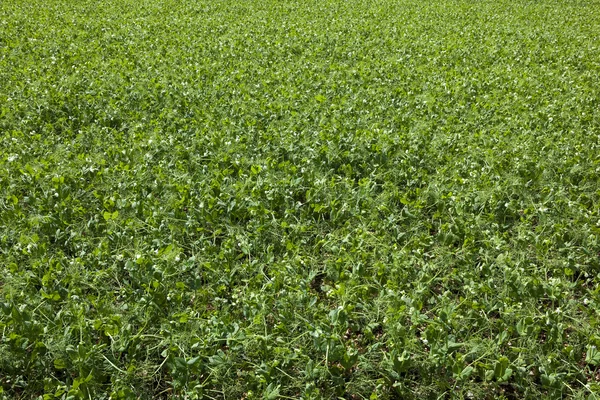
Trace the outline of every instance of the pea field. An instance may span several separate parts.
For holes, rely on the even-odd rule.
[[[369,399],[600,399],[600,0],[578,0],[0,0],[0,399]]]

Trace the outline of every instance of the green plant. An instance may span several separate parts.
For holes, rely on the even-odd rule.
[[[570,1],[362,1],[87,0],[3,1],[0,11],[0,397],[28,399],[235,398],[376,399],[415,398],[597,398],[599,391],[600,224],[599,3]]]

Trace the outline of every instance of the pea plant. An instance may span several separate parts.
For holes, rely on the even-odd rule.
[[[404,0],[188,0],[3,0],[0,4],[0,399],[467,399],[568,398],[592,400],[600,397],[600,5],[597,0],[452,0],[430,1]]]

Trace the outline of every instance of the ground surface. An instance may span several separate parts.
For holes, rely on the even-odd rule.
[[[5,0],[0,3],[0,383],[5,398],[189,398],[228,399],[325,398],[370,399],[463,397],[472,398],[594,397],[600,387],[600,289],[600,4],[596,1],[433,1],[391,0],[225,1],[109,0],[105,1]]]

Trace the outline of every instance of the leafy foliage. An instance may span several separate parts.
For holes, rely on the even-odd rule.
[[[371,399],[464,397],[469,398],[597,398],[600,390],[600,241],[600,85],[600,4],[596,1],[365,1],[83,0],[1,1],[0,7],[0,394],[9,398],[77,399],[182,398],[232,399],[323,398]]]

